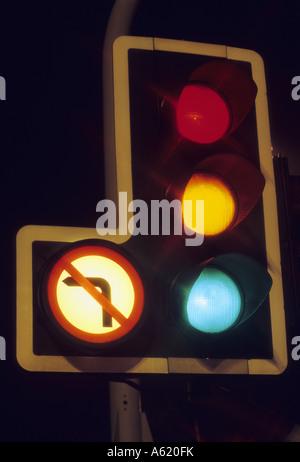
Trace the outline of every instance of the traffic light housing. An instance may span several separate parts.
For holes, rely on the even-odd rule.
[[[26,311],[19,309],[19,326],[25,322],[28,328],[20,335],[19,361],[32,370],[62,370],[102,372],[232,374],[277,374],[285,369],[287,362],[284,305],[281,273],[275,185],[274,181],[264,68],[261,58],[254,52],[230,47],[144,37],[119,37],[114,44],[114,82],[116,173],[106,171],[108,186],[116,185],[114,198],[120,193],[126,196],[126,203],[119,199],[116,209],[119,214],[118,228],[70,230],[62,228],[24,228],[18,235],[20,287],[19,305],[28,285],[32,286],[32,293],[27,295]],[[104,276],[102,268],[91,273],[78,267],[81,276],[58,263],[84,249],[90,249],[94,256],[108,248],[111,256],[121,254],[120,261],[127,261],[139,280],[139,312],[133,325],[121,337],[104,342],[93,342],[64,331],[57,349],[59,325],[48,332],[48,322],[54,311],[60,315],[60,296],[55,293],[55,282],[74,295],[76,287],[88,293],[101,306],[103,327],[109,330],[117,316],[102,297],[110,298],[115,290]],[[148,228],[140,222],[145,215],[137,214],[130,229],[120,231],[124,206],[130,214],[144,207],[149,211]],[[177,232],[169,233],[152,213],[154,202],[162,220],[169,217]],[[24,259],[24,246],[28,258],[32,247],[33,279],[29,260]],[[182,204],[175,213],[170,204]],[[119,321],[122,330],[127,323],[122,317]],[[118,301],[114,307],[122,312]]]

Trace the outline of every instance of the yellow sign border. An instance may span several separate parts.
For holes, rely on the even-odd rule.
[[[76,242],[87,239],[98,239],[100,243],[104,240],[113,242],[117,244],[122,244],[128,240],[128,236],[110,236],[101,240],[95,229],[46,226],[25,226],[17,233],[17,356],[17,360],[21,367],[28,371],[53,372],[70,372],[135,373],[159,373],[163,374],[167,372],[167,362],[165,358],[87,357],[72,357],[35,355],[33,351],[33,295],[32,272],[32,242],[37,241],[60,242]]]

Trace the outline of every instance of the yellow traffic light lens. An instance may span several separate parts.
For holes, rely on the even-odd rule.
[[[203,270],[193,286],[188,298],[186,309],[189,323],[196,329],[202,332],[211,333],[217,333],[225,331],[234,325],[241,314],[243,303],[239,288],[232,278],[222,271],[216,268],[208,267]]]
[[[233,193],[226,183],[218,177],[209,173],[204,172],[194,174],[189,181],[183,195],[183,219],[185,227],[197,233],[202,233],[201,229],[196,229],[196,200],[204,200],[204,234],[206,236],[219,234],[228,228],[232,223],[235,217],[236,211],[236,201]],[[186,201],[192,201],[192,207],[187,207]]]

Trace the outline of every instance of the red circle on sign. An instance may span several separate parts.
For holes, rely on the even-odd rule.
[[[72,250],[65,254],[57,261],[52,270],[48,280],[47,291],[48,299],[51,311],[55,318],[62,328],[75,337],[84,341],[96,344],[104,344],[121,338],[129,333],[135,326],[141,317],[144,305],[144,289],[140,278],[137,272],[130,262],[124,257],[110,248],[97,246],[84,246]],[[113,310],[109,312],[121,325],[111,332],[97,333],[92,333],[84,331],[73,325],[63,314],[58,301],[57,294],[57,285],[63,271],[67,271],[79,284],[93,296],[102,301],[98,302],[105,304],[107,310]],[[127,274],[131,281],[134,292],[134,303],[130,315],[126,319],[106,298],[104,301],[105,296],[100,293],[71,263],[79,258],[89,256],[99,256],[108,258],[119,265]]]

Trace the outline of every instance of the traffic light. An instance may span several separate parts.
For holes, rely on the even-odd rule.
[[[120,201],[116,204],[110,198],[97,204],[97,230],[44,227],[26,227],[18,234],[18,356],[20,364],[31,370],[137,373],[246,374],[276,374],[282,372],[287,364],[284,304],[281,271],[276,199],[263,62],[255,52],[230,47],[145,37],[120,37],[114,43],[114,94],[116,169],[105,173],[109,188]]]
[[[261,57],[253,51],[214,45],[145,37],[121,37],[115,43],[115,89],[120,98],[115,101],[116,136],[120,143],[116,154],[131,153],[133,197],[145,201],[151,209],[150,220],[157,222],[152,210],[155,204],[161,203],[161,226],[159,236],[136,235],[128,241],[132,252],[138,257],[145,272],[153,275],[149,301],[156,314],[156,340],[168,361],[168,371],[172,373],[198,373],[277,374],[285,369],[287,362],[284,303],[281,273],[277,210],[264,66]],[[169,217],[175,229],[172,235],[164,235],[164,221]],[[182,234],[178,233],[178,222],[182,223]],[[137,228],[144,229],[137,220]]]

